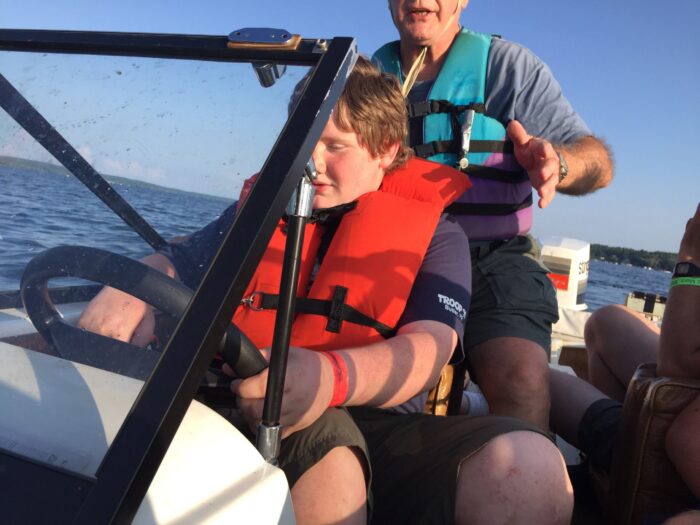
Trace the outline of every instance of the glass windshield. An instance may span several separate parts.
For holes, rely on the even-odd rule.
[[[181,242],[193,232],[217,219],[238,197],[244,181],[260,170],[286,121],[290,94],[309,68],[291,65],[272,87],[263,87],[250,63],[239,63],[62,54],[0,52],[0,73],[96,172],[108,180],[119,195],[165,239]],[[21,372],[1,379],[0,391],[11,392],[11,397],[0,396],[0,449],[92,476],[134,401],[178,317],[157,315],[156,337],[144,352],[154,357],[136,374],[128,363],[91,361],[91,355],[104,350],[101,342],[79,334],[66,337],[63,350],[37,332],[24,313],[17,291],[28,263],[39,254],[57,246],[76,245],[97,248],[139,260],[154,250],[4,110],[0,110],[0,294],[0,368],[16,368]],[[87,290],[86,294],[54,298],[61,323],[73,326],[96,289],[83,279],[72,277],[51,279],[48,286]],[[195,287],[210,258],[193,262],[202,272],[193,271],[186,284]],[[215,236],[203,249],[212,256],[217,249]],[[131,353],[117,349],[113,355],[128,360]],[[88,256],[85,264],[99,264]]]

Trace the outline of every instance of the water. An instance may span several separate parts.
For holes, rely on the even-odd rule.
[[[61,245],[84,245],[105,249],[138,259],[152,252],[152,248],[81,183],[70,175],[62,174],[60,168],[40,170],[0,164],[0,290],[17,290],[24,266],[33,256],[49,248]],[[166,239],[194,231],[217,217],[231,200],[128,182],[123,179],[114,183],[115,189]]]
[[[655,293],[666,296],[669,288],[671,273],[667,272],[647,269],[633,266],[619,265],[603,261],[593,261],[589,265],[589,279],[585,297],[585,301],[591,311],[607,304],[623,304],[629,291],[639,291]]]
[[[38,171],[0,165],[0,278],[0,290],[17,290],[24,266],[35,255],[48,248],[64,244],[84,244],[139,258],[151,252],[151,248],[79,182],[72,177],[49,171]],[[193,231],[214,219],[231,200],[184,192],[135,183],[117,182],[115,187],[165,239]],[[591,260],[589,279],[585,300],[591,310],[613,303],[623,303],[629,291],[638,290],[666,295],[670,280],[670,273]]]

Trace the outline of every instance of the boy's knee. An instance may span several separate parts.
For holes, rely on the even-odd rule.
[[[573,492],[564,461],[555,445],[543,435],[526,431],[518,431],[496,437],[474,456],[462,464],[458,479],[456,513],[457,523],[495,523],[504,522],[527,523],[569,523],[573,506]]]

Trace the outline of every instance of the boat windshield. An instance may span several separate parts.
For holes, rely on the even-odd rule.
[[[136,405],[164,354],[180,351],[181,355],[216,352],[205,340],[225,308],[224,299],[239,298],[252,272],[249,268],[260,255],[296,184],[335,100],[327,94],[343,88],[336,70],[311,102],[312,115],[288,122],[291,109],[301,104],[299,88],[293,105],[289,103],[296,86],[309,72],[318,70],[318,58],[287,59],[284,67],[262,61],[259,52],[251,60],[157,56],[159,52],[116,53],[30,52],[0,48],[0,329],[0,369],[14,372],[0,374],[0,452],[92,480],[97,479],[108,451]],[[156,329],[146,348],[126,347],[73,327],[89,301],[105,283],[141,289],[151,277],[118,258],[140,259],[156,251],[178,260],[178,270],[189,289],[207,294],[216,305],[207,313],[207,298],[171,299],[167,292],[140,290],[155,302]],[[259,182],[269,174],[268,190],[254,188],[245,210],[234,220],[233,210],[246,180],[260,171]],[[209,288],[202,291],[218,260],[229,257],[232,276],[210,277]],[[240,260],[224,242],[228,235],[230,244],[242,239],[246,245]],[[182,393],[164,387],[165,407]],[[36,309],[35,328],[23,306]],[[178,349],[169,348],[177,333],[190,330],[175,343]],[[189,237],[208,224],[208,235]],[[291,143],[283,137],[299,138],[286,155]],[[175,382],[198,381],[182,375]],[[50,297],[41,291],[47,281]],[[76,509],[85,497],[75,497]],[[17,293],[23,284],[30,292]],[[166,418],[159,412],[152,419]]]
[[[287,117],[288,104],[293,88],[309,68],[291,65],[273,87],[263,88],[250,64],[127,57],[0,52],[1,73],[91,167],[109,181],[118,193],[165,239],[188,235],[218,217],[239,195],[243,182],[261,168]],[[154,250],[101,201],[5,111],[0,111],[0,236],[0,290],[17,290],[26,263],[39,252],[59,245],[78,244],[101,248],[139,259]]]

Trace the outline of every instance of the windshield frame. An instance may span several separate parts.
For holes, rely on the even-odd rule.
[[[278,137],[245,203],[241,208],[155,367],[104,458],[95,476],[87,477],[60,470],[0,451],[0,456],[16,465],[8,474],[31,479],[35,490],[30,492],[19,489],[26,484],[16,483],[13,496],[18,507],[48,504],[54,507],[55,523],[100,523],[130,521],[137,511],[208,367],[274,230],[302,175],[304,168],[340,94],[357,55],[357,46],[353,38],[340,37],[329,40],[302,39],[296,50],[267,47],[228,47],[228,38],[217,36],[0,29],[0,50],[107,55],[242,62],[258,61],[288,65],[306,65],[314,68],[305,90]],[[45,495],[46,501],[37,501],[37,495]]]

